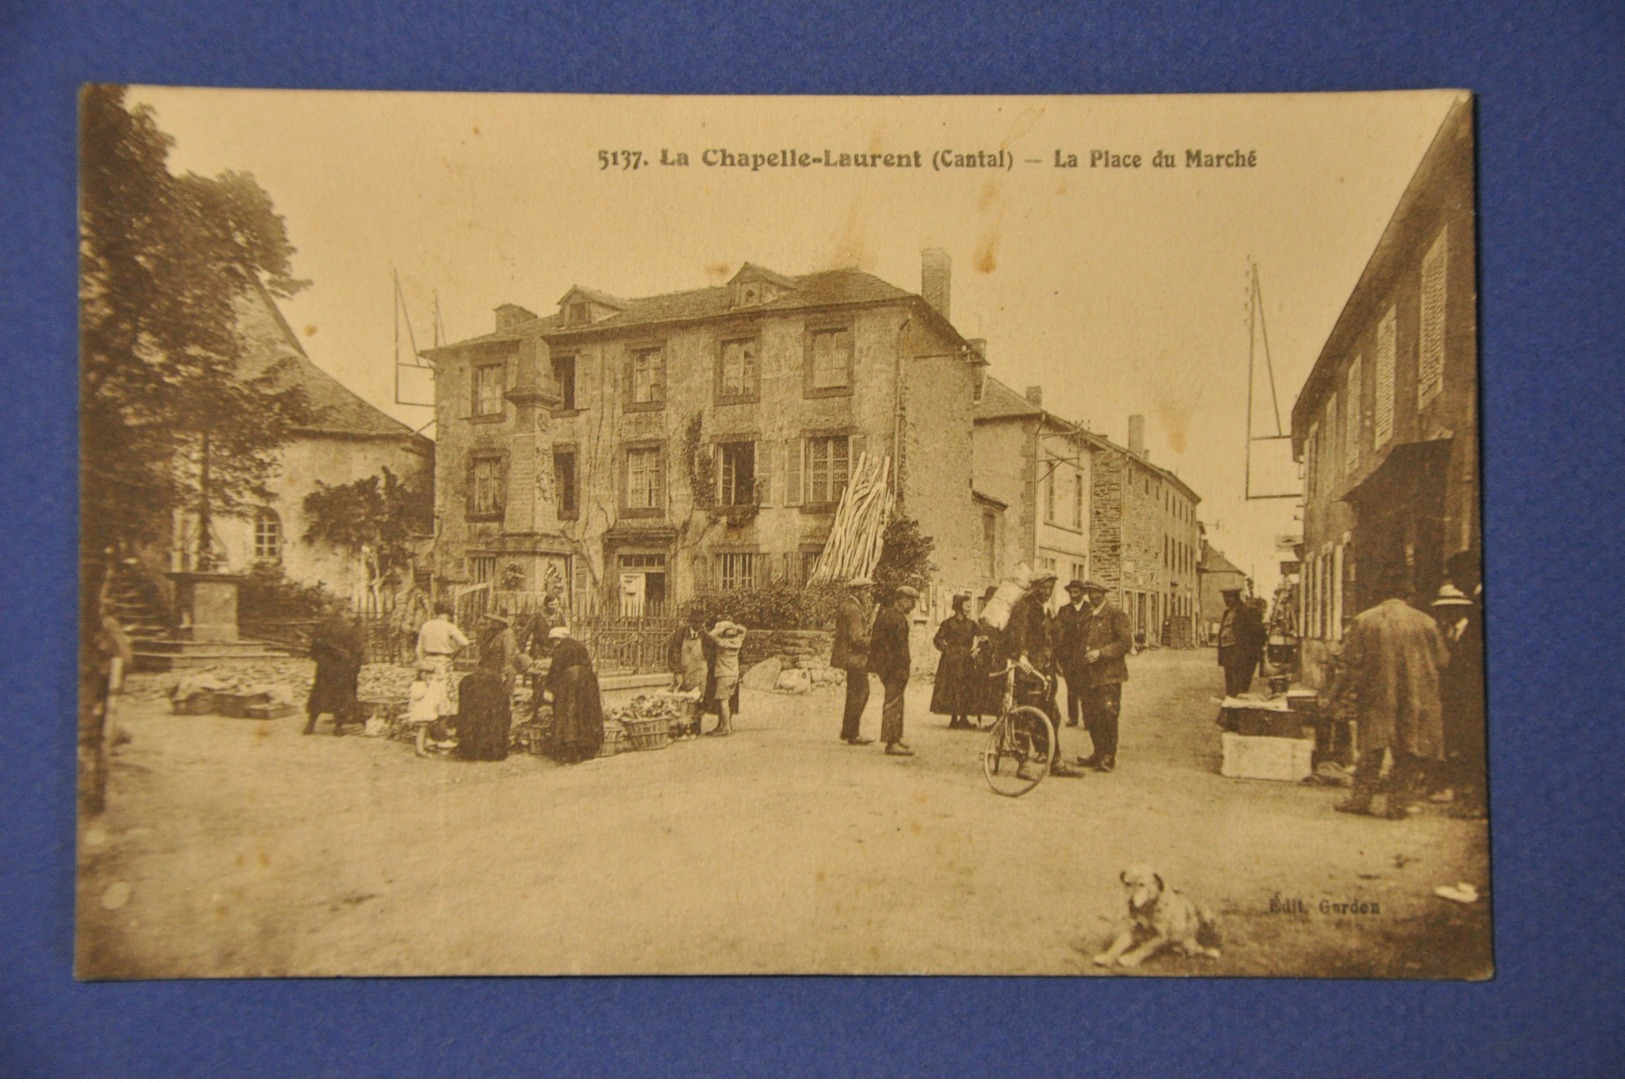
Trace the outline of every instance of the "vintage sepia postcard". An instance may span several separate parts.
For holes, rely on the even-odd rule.
[[[983,98],[609,97],[239,90],[90,85],[80,94],[81,629],[76,973],[83,979],[356,975],[760,974],[1223,975],[1484,979],[1493,975],[1482,616],[1473,98],[1466,91],[1230,96]]]

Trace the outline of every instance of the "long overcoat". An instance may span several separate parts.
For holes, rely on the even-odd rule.
[[[1448,651],[1433,619],[1398,599],[1389,599],[1357,616],[1344,637],[1344,694],[1352,697],[1359,726],[1357,738],[1362,749],[1390,748],[1420,758],[1436,759],[1444,756],[1440,693],[1440,672],[1448,660]]]
[[[957,715],[980,713],[979,683],[973,668],[972,651],[977,631],[976,623],[965,616],[956,612],[942,622],[934,638],[934,644],[940,653],[932,694],[930,709],[934,714]]]

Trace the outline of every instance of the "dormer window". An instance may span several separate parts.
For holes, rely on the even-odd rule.
[[[570,325],[582,325],[590,322],[590,308],[588,302],[573,302],[567,306],[566,322]]]

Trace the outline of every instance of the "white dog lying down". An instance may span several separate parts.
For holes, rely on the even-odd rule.
[[[1187,955],[1202,955],[1216,959],[1220,957],[1218,927],[1211,912],[1181,893],[1167,888],[1159,874],[1146,865],[1131,865],[1119,874],[1127,895],[1129,920],[1106,950],[1092,958],[1095,965],[1134,967],[1165,947],[1173,947]]]

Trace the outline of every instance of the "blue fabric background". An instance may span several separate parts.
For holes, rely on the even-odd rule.
[[[717,4],[322,2],[247,5],[200,2],[12,3],[0,4],[0,352],[6,378],[0,401],[0,610],[12,632],[1,672],[0,785],[5,829],[0,871],[0,1071],[22,1074],[1300,1074],[1619,1074],[1624,1071],[1625,893],[1619,886],[1622,775],[1621,492],[1625,377],[1620,355],[1625,6],[1599,3],[1053,4]],[[71,975],[75,468],[74,95],[82,81],[351,88],[698,93],[1036,93],[1277,91],[1465,87],[1479,92],[1481,291],[1498,978],[1486,984],[1190,980],[510,980],[234,981],[76,985]]]

